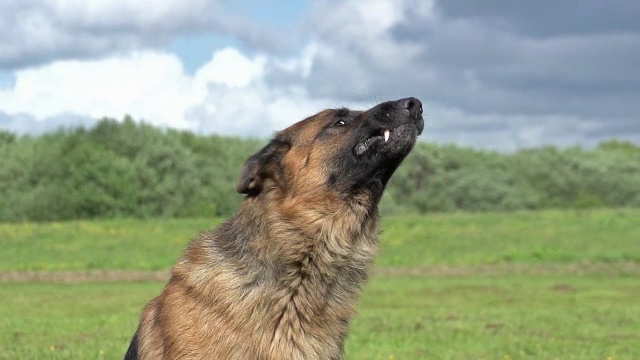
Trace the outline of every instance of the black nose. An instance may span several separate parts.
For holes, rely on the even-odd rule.
[[[398,106],[404,109],[407,109],[412,115],[416,117],[422,114],[423,112],[423,107],[421,101],[416,98],[412,97],[408,97],[410,98],[406,98],[398,100],[397,101]]]

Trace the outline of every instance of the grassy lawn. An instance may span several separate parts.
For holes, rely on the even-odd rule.
[[[169,268],[190,240],[201,231],[217,226],[221,220],[193,219],[150,219],[146,220],[126,219],[83,221],[40,223],[0,224],[0,238],[2,242],[3,250],[0,254],[0,271],[33,270],[137,269],[144,270],[155,270]]]
[[[382,250],[377,262],[381,266],[475,265],[505,263],[537,263],[586,261],[599,262],[626,261],[640,262],[640,209],[561,211],[475,214],[439,214],[424,216],[412,215],[383,218]],[[0,240],[2,244],[0,255],[0,271],[113,269],[154,270],[169,268],[190,240],[199,232],[216,227],[220,220],[198,219],[117,219],[110,220],[49,223],[0,224]]]
[[[378,271],[365,288],[345,349],[347,359],[640,359],[640,210],[598,210],[594,211],[554,211],[505,214],[443,214],[386,218],[384,222],[383,245],[377,264]],[[164,282],[85,282],[73,284],[10,282],[0,283],[0,359],[121,359],[135,329],[142,306],[159,292]],[[197,231],[213,227],[220,222],[203,219],[116,220],[37,224],[0,224],[0,272],[109,269],[114,270],[166,270]]]
[[[636,278],[507,276],[501,277],[486,277],[470,276],[450,278],[376,276],[366,287],[346,345],[347,359],[561,359],[640,359],[640,287]],[[69,284],[24,283],[2,284],[0,296],[3,300],[0,310],[0,359],[121,359],[135,329],[141,306],[160,291],[163,283],[128,283],[116,282]]]
[[[162,287],[163,283],[117,283],[83,283],[70,285],[43,283],[7,283],[0,286],[0,296],[3,300],[0,306],[0,359],[122,359],[128,342],[135,331],[136,323],[144,303],[158,294]]]
[[[349,359],[544,359],[640,359],[640,289],[635,278],[616,279],[567,277],[505,276],[492,278],[473,276],[445,279],[417,277],[376,278],[365,291],[346,346],[346,354]]]

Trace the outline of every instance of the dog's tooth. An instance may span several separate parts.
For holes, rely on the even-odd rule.
[[[384,140],[386,143],[389,139],[390,135],[390,130],[386,129],[384,131]]]
[[[356,151],[357,155],[362,155],[367,150],[367,146],[363,143],[356,148]]]

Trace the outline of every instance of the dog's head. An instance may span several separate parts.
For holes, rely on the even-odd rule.
[[[366,111],[356,111],[343,108],[323,111],[299,122],[277,133],[270,143],[248,159],[244,165],[236,190],[251,197],[276,192],[280,195],[301,198],[335,196],[348,201],[352,198],[367,195],[369,206],[376,206],[390,177],[411,149],[424,126],[421,101],[412,97],[394,101],[384,102]]]

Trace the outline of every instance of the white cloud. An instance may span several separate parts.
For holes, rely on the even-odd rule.
[[[100,118],[105,116],[119,118],[128,114],[156,125],[210,132],[239,135],[267,135],[326,107],[335,106],[334,102],[321,99],[311,99],[301,86],[290,85],[286,86],[269,85],[265,78],[267,67],[275,66],[281,71],[289,71],[296,76],[303,76],[311,61],[308,49],[303,50],[299,57],[288,59],[271,59],[263,55],[248,57],[232,48],[225,48],[214,53],[211,60],[192,75],[186,74],[180,60],[173,54],[147,51],[100,60],[86,61],[61,61],[36,68],[17,71],[15,87],[0,90],[0,112],[10,115],[25,115],[43,121],[66,114],[87,117]]]
[[[260,54],[250,57],[233,48],[222,49],[212,54],[211,60],[191,75],[186,73],[179,58],[172,54],[147,51],[100,60],[84,61],[62,61],[39,67],[15,72],[15,86],[0,90],[0,123],[14,131],[25,131],[25,126],[33,126],[33,118],[46,127],[36,124],[36,128],[52,128],[64,124],[63,119],[74,119],[75,123],[87,123],[87,118],[115,117],[120,118],[128,114],[156,125],[193,130],[198,132],[250,136],[266,136],[322,109],[348,106],[358,109],[367,109],[373,102],[345,102],[337,98],[315,97],[307,92],[304,81],[314,63],[319,48],[312,44],[291,58],[275,58]],[[535,146],[543,143],[560,145],[584,142],[585,137],[603,130],[602,124],[585,122],[582,118],[549,114],[532,115],[474,114],[455,108],[441,106],[425,100],[426,139],[503,150]],[[275,72],[285,72],[292,80],[288,82],[274,82],[268,76]]]
[[[326,107],[350,106],[364,109],[373,102],[409,96],[423,99],[427,116],[427,138],[485,147],[506,148],[544,144],[590,143],[607,137],[638,137],[638,77],[635,71],[640,39],[637,25],[629,15],[626,28],[604,16],[593,29],[591,24],[566,22],[567,16],[557,14],[552,23],[561,26],[548,35],[546,17],[502,13],[490,6],[471,9],[456,2],[409,0],[351,0],[314,3],[303,26],[275,39],[268,26],[254,17],[266,3],[256,2],[253,11],[238,10],[223,0],[159,0],[152,3],[126,0],[0,0],[0,69],[10,69],[14,80],[0,86],[0,127],[34,118],[43,123],[60,123],[61,116],[100,117],[105,116],[120,117],[126,113],[159,125],[230,134],[264,135]],[[232,48],[220,49],[200,69],[186,71],[179,56],[159,49],[177,36],[188,38],[190,34],[227,35],[248,52]],[[177,50],[189,66],[202,60],[192,61],[183,50]],[[613,19],[626,12],[618,8],[608,16]],[[278,41],[292,46],[278,49]],[[290,55],[277,56],[275,48]],[[299,52],[291,55],[292,50],[305,45]]]
[[[232,48],[226,48],[215,53],[211,61],[198,69],[195,75],[195,79],[199,86],[205,86],[209,82],[223,84],[230,88],[245,87],[264,76],[264,69],[267,58],[261,55],[252,60],[244,56],[236,50]]]
[[[165,0],[143,1],[119,0],[1,0],[0,5],[0,69],[17,69],[67,59],[92,59],[112,56],[118,52],[124,53],[134,51],[160,49],[179,37],[193,34],[212,33],[218,35],[228,35],[253,48],[272,49],[284,46],[281,40],[270,30],[259,27],[253,20],[241,15],[223,0]]]
[[[65,113],[70,113],[98,118],[104,116],[121,116],[128,113],[143,117],[151,122],[181,127],[185,126],[182,110],[194,101],[191,81],[184,73],[179,59],[172,55],[152,52],[138,52],[125,57],[116,57],[103,60],[89,61],[61,61],[37,68],[17,71],[15,87],[0,91],[0,110],[9,113],[27,113],[40,120]]]
[[[31,1],[13,0],[3,0],[0,4],[0,67],[19,68],[58,59],[87,58],[107,55],[114,52],[153,47],[184,31],[194,31],[208,27],[214,28],[217,23],[216,16],[220,16],[216,0],[194,0],[186,3],[180,0],[144,1],[112,0],[35,0]]]

